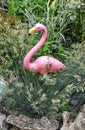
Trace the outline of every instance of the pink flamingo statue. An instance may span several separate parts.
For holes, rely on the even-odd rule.
[[[30,63],[30,61],[32,57],[42,46],[46,40],[47,36],[47,31],[46,27],[42,24],[39,23],[37,24],[32,28],[29,30],[29,34],[31,34],[36,31],[42,31],[43,33],[41,38],[39,42],[27,53],[23,61],[23,65],[25,69],[31,71],[41,73],[43,75],[47,73],[50,73],[61,70],[65,70],[66,67],[65,66],[63,63],[56,59],[48,56],[43,56],[39,57],[32,63]]]

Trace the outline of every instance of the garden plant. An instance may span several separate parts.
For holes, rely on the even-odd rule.
[[[74,112],[74,106],[77,110],[81,105],[85,103],[85,45],[85,3],[81,0],[51,0],[41,1],[39,0],[36,2],[32,0],[7,0],[6,4],[1,8],[0,19],[0,78],[7,82],[6,90],[4,90],[5,94],[2,101],[0,103],[11,109],[18,110],[18,111],[27,115],[31,117],[36,117],[40,118],[44,116],[55,119],[61,115],[63,111],[67,110]],[[36,23],[40,23],[44,24],[47,28],[48,32],[48,36],[46,42],[42,48],[33,56],[32,61],[33,61],[38,57],[43,55],[47,55],[52,56],[62,61],[66,66],[66,70],[62,72],[62,71],[51,74],[47,74],[43,76],[40,74],[33,72],[29,72],[23,69],[23,59],[25,55],[39,40],[42,34],[40,33],[36,33],[30,37],[28,34],[28,29],[35,25]]]

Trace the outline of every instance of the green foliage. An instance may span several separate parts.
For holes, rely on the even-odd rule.
[[[39,16],[36,15],[38,14],[35,15],[34,20],[32,19],[27,18],[29,19],[28,22],[29,20],[29,25],[33,26],[35,23],[36,22],[40,22],[44,24],[45,25],[46,25],[48,32],[48,36],[47,40],[45,44],[46,45],[42,47],[41,52],[40,50],[38,54],[42,55],[42,51],[44,55],[46,53],[48,52],[49,55],[53,55],[55,57],[59,58],[63,60],[65,58],[67,51],[65,47],[64,47],[66,42],[65,38],[63,34],[67,25],[70,22],[68,21],[67,21],[65,17],[66,17],[67,13],[65,7],[65,2],[66,1],[62,2],[62,6],[61,7],[61,3],[57,1],[55,2],[57,2],[56,5],[58,6],[53,6],[53,2],[48,1],[47,4],[47,5],[42,15],[40,18],[42,17],[42,19],[40,19],[39,20]],[[26,12],[27,14],[26,16],[30,15],[30,14]],[[32,11],[34,14],[33,10]]]
[[[65,43],[65,39],[63,35],[63,31],[64,31],[68,22],[67,23],[65,16],[66,18],[67,13],[65,7],[65,3],[67,2],[62,0],[62,5],[60,0],[60,2],[56,1],[50,2],[52,1],[36,1],[38,2],[30,1],[29,2],[27,1],[25,2],[25,0],[22,2],[23,1],[16,1],[18,0],[12,1],[13,0],[8,0],[8,8],[7,15],[13,15],[15,14],[23,18],[22,19],[22,20],[29,23],[29,28],[33,26],[38,22],[40,22],[44,24],[47,28],[49,33],[48,34],[48,39],[45,45],[38,53],[38,55],[43,55],[41,54],[45,55],[48,51],[48,54],[52,55],[53,53],[55,58],[57,54],[63,59],[65,51],[65,47],[64,49],[63,45]],[[61,42],[61,47],[63,51],[63,55],[62,56],[62,52],[59,45]],[[34,45],[36,43],[36,39],[32,44]],[[37,39],[39,39],[40,39],[40,35],[39,38],[38,37],[38,36],[37,35]],[[23,5],[25,4],[22,3],[26,3],[26,6]],[[24,8],[22,8],[23,6],[25,7]],[[41,3],[44,2],[44,4]],[[53,5],[56,4],[55,6]],[[51,45],[51,49],[50,47]]]
[[[20,16],[20,17],[24,18],[23,15],[23,11],[25,11],[25,10],[28,6],[28,0],[8,0],[7,3],[8,8],[7,13],[8,16],[12,15],[16,15],[15,14]]]
[[[11,69],[14,73],[15,72],[21,68],[18,66],[23,66],[23,63],[22,63],[24,55],[26,54],[30,47],[29,46],[27,31],[27,28],[25,24],[21,22],[22,21],[14,16],[6,18],[5,16],[1,16],[0,19],[1,19],[0,24],[0,51],[1,49],[0,54],[0,61],[1,59],[0,66],[1,64],[0,69],[0,74],[5,75],[6,75],[7,72],[9,76],[9,72]],[[16,73],[15,75],[17,75]]]
[[[74,48],[75,46],[74,50],[75,49],[73,53],[72,51],[71,59],[71,63],[70,61],[72,68],[73,66],[74,70],[72,74],[74,76],[72,76],[74,81],[72,86],[73,90],[72,88],[72,94],[70,96],[71,98],[76,99],[77,99],[78,103],[77,101],[77,105],[80,106],[83,102],[84,104],[85,96],[85,57],[84,59],[85,53],[84,55],[85,49],[85,45],[79,45],[78,43],[77,48],[75,45]],[[74,59],[73,57],[74,55]]]
[[[85,49],[84,40],[85,40],[84,29],[85,29],[84,24],[85,20],[84,19],[85,14],[84,11],[84,6],[79,0],[71,3],[65,0],[52,0],[54,1],[49,0],[42,3],[42,1],[38,0],[38,2],[32,1],[30,0],[29,2],[25,0],[21,1],[14,0],[8,0],[8,9],[7,16],[12,15],[12,16],[7,18],[3,16],[0,16],[0,69],[0,73],[9,84],[9,88],[6,91],[6,96],[3,101],[6,105],[12,109],[16,109],[32,117],[38,117],[47,116],[51,118],[55,118],[61,114],[65,110],[71,110],[69,102],[75,99],[78,107],[84,102],[85,98],[85,59]],[[61,72],[48,75],[42,76],[38,74],[27,72],[23,69],[23,58],[30,48],[35,45],[40,38],[41,37],[41,33],[36,34],[30,37],[27,34],[27,27],[29,24],[29,28],[38,22],[43,23],[47,28],[49,32],[48,34],[48,38],[45,44],[42,48],[33,58],[42,55],[51,55],[57,58],[57,54],[60,59],[64,60],[65,57],[65,63],[67,68],[65,72]],[[11,14],[15,14],[21,17],[23,13],[23,20],[30,24],[22,23],[20,19],[13,15]],[[69,48],[73,42],[77,42],[81,41],[83,43],[77,44],[72,46],[72,50]],[[70,54],[69,51],[67,51],[70,50]]]
[[[84,59],[85,55],[85,45],[76,44],[78,45],[73,45],[73,49],[68,56],[65,63],[67,67],[67,70],[59,75],[57,80],[58,90],[60,89],[60,94],[61,92],[60,96],[61,95],[63,91],[64,92],[63,95],[64,93],[64,98],[68,97],[66,98],[68,98],[70,102],[75,100],[75,103],[71,104],[77,107],[79,107],[84,103],[85,97],[85,57]]]
[[[68,12],[69,10],[68,14],[69,20],[70,18],[69,30],[71,33],[70,32],[71,35],[68,35],[71,37],[72,36],[72,39],[75,43],[75,41],[79,42],[83,42],[85,39],[85,30],[84,32],[85,28],[85,3],[81,2],[81,0],[75,0],[75,1],[69,4],[68,5]]]
[[[16,14],[16,15],[21,17],[23,21],[29,23],[29,28],[33,26],[38,22],[40,22],[47,26],[48,32],[48,37],[47,42],[43,48],[36,54],[39,55],[45,55],[48,51],[48,54],[52,55],[63,60],[66,57],[67,53],[67,47],[70,47],[73,41],[74,42],[83,42],[85,39],[85,19],[85,11],[84,7],[85,4],[80,0],[74,0],[70,1],[64,0],[55,0],[51,1],[51,0],[46,1],[42,1],[38,0],[37,2],[35,1],[28,1],[26,0],[20,1],[14,0],[16,1],[10,0],[8,0],[8,8],[7,15],[11,15]],[[34,45],[37,41],[35,39],[32,44]],[[40,39],[40,35],[39,38],[37,35],[37,39]]]

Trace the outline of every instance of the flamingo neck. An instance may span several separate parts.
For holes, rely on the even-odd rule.
[[[46,40],[47,36],[47,29],[45,28],[42,29],[43,33],[42,36],[39,42],[27,53],[25,57],[23,62],[24,66],[26,69],[30,69],[30,65],[32,68],[33,63],[30,63],[30,61],[32,57],[42,46]]]

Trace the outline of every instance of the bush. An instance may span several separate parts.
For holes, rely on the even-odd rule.
[[[85,36],[84,32],[85,28],[84,26],[85,21],[84,4],[82,1],[78,0],[73,1],[61,0],[54,0],[52,1],[48,0],[48,2],[46,1],[44,1],[44,5],[42,0],[42,2],[39,0],[37,2],[31,1],[28,2],[27,0],[20,1],[14,0],[16,1],[10,0],[8,0],[8,7],[7,14],[8,16],[12,15],[16,15],[22,19],[22,21],[27,22],[29,26],[29,28],[33,26],[37,23],[40,22],[44,24],[47,28],[48,32],[48,38],[45,44],[42,48],[37,54],[37,56],[44,55],[48,53],[49,55],[53,55],[56,59],[56,57],[63,60],[66,56],[68,52],[67,50],[69,50],[66,48],[69,48],[73,42],[83,42],[85,39],[84,35]],[[37,41],[35,39],[32,44],[34,45]],[[37,36],[37,39],[41,38]],[[39,36],[41,36],[40,34]]]
[[[65,97],[63,98],[67,98],[67,102],[68,100],[70,104],[78,108],[79,107],[84,103],[85,103],[85,57],[84,59],[85,54],[84,53],[85,49],[85,45],[84,45],[76,44],[78,45],[73,45],[73,49],[68,56],[65,63],[67,67],[67,70],[59,75],[57,79],[56,86],[58,86],[58,92],[60,95],[61,97],[62,93]]]
[[[69,39],[71,37],[70,41],[71,39],[71,43],[72,41],[77,42],[83,42],[85,39],[85,30],[84,32],[85,28],[85,25],[84,27],[85,23],[85,19],[84,21],[85,17],[85,3],[83,3],[83,2],[79,0],[75,0],[75,1],[69,4],[68,4],[67,8],[68,6],[68,12],[67,16],[70,20],[70,22],[67,27],[68,30],[65,35],[66,35],[67,38],[65,39]]]
[[[26,48],[27,45],[28,47],[29,48],[27,36],[27,30],[26,26],[23,25],[26,25],[20,22],[22,21],[18,18],[15,17],[17,16],[12,16],[8,18],[4,17],[6,16],[1,16],[0,27],[0,48],[1,52],[0,53],[1,54],[0,58],[2,61],[2,65],[4,65],[0,67],[4,70],[2,71],[6,71],[7,68],[8,70],[11,69],[13,70],[14,69],[17,67],[17,63],[19,63],[20,62],[22,66],[22,59],[24,55]],[[13,67],[14,65],[14,68]]]
[[[59,2],[54,0],[52,3],[51,1],[45,2],[44,0],[44,4],[42,4],[43,0],[42,2],[38,1],[37,2],[31,1],[32,2],[25,0],[22,2],[23,1],[18,1],[8,0],[8,5],[7,16],[12,15],[18,15],[22,20],[23,21],[28,23],[29,27],[29,28],[33,26],[38,22],[40,22],[44,24],[46,26],[49,33],[48,34],[48,38],[45,44],[46,45],[42,47],[42,49],[37,53],[37,57],[39,54],[39,56],[43,54],[44,56],[48,51],[48,55],[53,55],[54,57],[58,56],[57,57],[63,60],[63,59],[65,56],[64,52],[65,53],[67,52],[65,48],[64,49],[65,43],[65,39],[63,34],[66,27],[69,22],[69,21],[66,20],[66,16],[68,11],[66,7],[65,8],[66,1],[61,0],[63,1],[61,2],[60,0]],[[34,40],[33,45],[38,41]],[[39,39],[41,38],[37,36],[37,39]],[[61,4],[62,2],[62,6]],[[41,36],[40,34],[39,36]]]

